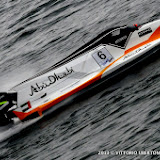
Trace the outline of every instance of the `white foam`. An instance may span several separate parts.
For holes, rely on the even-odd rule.
[[[18,133],[27,127],[35,123],[41,119],[43,117],[37,117],[39,118],[35,118],[35,119],[24,122],[20,122],[16,124],[15,124],[11,127],[7,126],[5,127],[1,127],[0,130],[0,142],[4,141],[14,135]]]

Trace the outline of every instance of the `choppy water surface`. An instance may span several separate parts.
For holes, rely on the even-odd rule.
[[[141,68],[136,71],[132,72],[120,80],[102,90],[98,90],[96,94],[89,96],[71,104],[58,114],[51,114],[49,118],[42,120],[19,132],[19,128],[10,130],[4,134],[0,134],[2,141],[7,135],[11,136],[15,133],[20,132],[0,144],[0,159],[16,159],[20,160],[37,159],[55,159],[59,160],[88,159],[106,159],[110,160],[121,159],[139,159],[144,160],[155,159],[159,159],[160,156],[146,155],[98,155],[98,151],[106,150],[111,151],[115,151],[126,150],[135,151],[153,150],[160,151],[160,131],[159,127],[160,117],[160,56],[158,59]],[[144,23],[160,18],[160,2],[155,0],[134,0],[136,1],[124,0],[120,1],[116,0],[49,0],[44,1],[36,0],[27,0],[23,1],[19,0],[9,1],[1,1],[0,10],[0,78],[1,86],[0,91],[4,91],[40,71],[52,65],[74,51],[83,44],[91,39],[101,32],[108,28],[126,24],[131,25],[135,23]]]

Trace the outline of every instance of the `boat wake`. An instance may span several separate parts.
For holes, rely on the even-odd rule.
[[[0,127],[0,142],[2,142],[19,133],[23,130],[37,122],[41,119],[42,119],[42,117],[38,117],[32,120],[29,120],[24,122],[20,122],[16,124],[12,124],[12,126],[10,125],[2,127]]]

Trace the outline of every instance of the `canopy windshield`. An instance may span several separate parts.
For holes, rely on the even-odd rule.
[[[125,49],[126,46],[130,35],[131,33],[131,29],[128,27],[124,27],[122,28],[118,28],[112,31],[105,37],[106,39],[106,44],[112,45],[116,47],[118,47],[124,49]]]
[[[84,45],[70,55],[69,57],[75,55],[79,55],[88,51],[101,44],[105,44],[112,45],[119,48],[125,49],[126,45],[131,34],[131,33],[135,31],[137,29],[134,27],[130,27],[124,26],[122,27],[118,27],[107,30],[103,32],[89,42]]]
[[[78,49],[70,55],[63,60],[55,64],[54,66],[57,67],[62,64],[63,64],[69,60],[78,56],[100,45],[101,44],[106,44],[114,46],[120,48],[125,49],[126,46],[129,38],[132,32],[133,32],[137,29],[134,27],[130,27],[124,26],[122,27],[118,27],[110,29],[107,30],[103,32],[87,43]]]

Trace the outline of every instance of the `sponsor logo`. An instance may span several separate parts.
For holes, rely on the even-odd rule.
[[[152,32],[152,29],[150,28],[148,28],[138,33],[139,37],[145,36],[146,35]]]
[[[148,44],[143,47],[139,48],[135,51],[137,53],[144,49],[148,48],[151,44]]]
[[[125,56],[124,56],[123,60],[124,60],[134,55],[147,48],[152,44],[148,44],[144,46],[140,48],[139,47],[136,51],[135,49],[135,52],[132,52],[132,53]]]
[[[74,69],[73,71],[72,66],[69,70],[66,66],[65,70],[66,68],[66,71],[62,73],[56,74],[55,72],[54,74],[47,77],[47,81],[43,82],[40,84],[36,83],[35,86],[31,85],[31,94],[28,95],[33,96],[35,92],[36,93],[39,92],[48,87],[54,84],[58,81],[66,77],[74,72]]]

